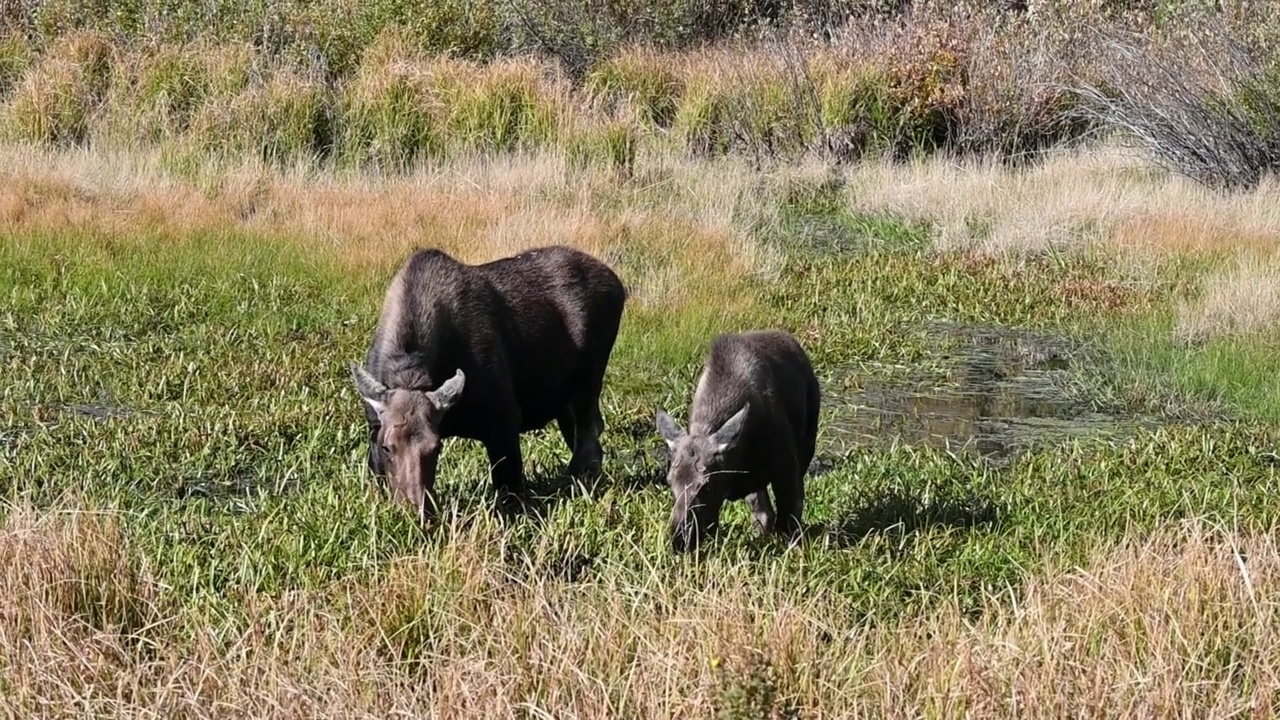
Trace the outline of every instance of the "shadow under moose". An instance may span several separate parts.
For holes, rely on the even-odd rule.
[[[907,553],[912,539],[931,529],[969,530],[995,527],[1001,519],[1001,509],[993,500],[974,494],[948,495],[928,497],[928,491],[914,492],[901,489],[892,489],[875,496],[866,498],[864,502],[832,521],[808,526],[805,531],[807,540],[822,542],[837,547],[848,547],[856,545],[872,535],[890,535],[900,540],[894,544],[900,553]]]

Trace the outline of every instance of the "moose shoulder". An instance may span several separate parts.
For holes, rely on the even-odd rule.
[[[604,426],[598,404],[604,375],[618,332],[626,296],[621,280],[605,263],[577,249],[552,245],[478,265],[468,265],[439,250],[417,250],[392,279],[364,366],[352,365],[355,384],[363,400],[368,427],[368,465],[375,475],[387,477],[394,497],[411,505],[423,520],[434,503],[434,483],[441,442],[450,436],[478,440],[486,447],[495,488],[517,494],[525,486],[519,435],[555,421],[572,453],[568,473],[577,475],[599,472],[604,456],[599,438]]]
[[[692,549],[717,527],[723,502],[745,498],[761,531],[800,529],[804,502],[804,476],[815,452],[821,392],[809,358],[794,336],[779,330],[760,330],[737,334],[720,334],[713,339],[705,367],[693,394],[688,431],[683,429],[663,410],[657,410],[656,425],[672,454],[667,480],[675,495],[670,527],[672,547],[678,552]],[[777,509],[776,515],[768,493],[771,486]]]

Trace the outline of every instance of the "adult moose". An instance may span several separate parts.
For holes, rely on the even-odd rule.
[[[478,265],[468,265],[437,249],[418,250],[408,258],[390,283],[364,367],[351,365],[368,424],[368,465],[375,475],[388,479],[394,498],[413,507],[422,523],[435,508],[434,486],[442,440],[455,436],[477,440],[486,447],[494,486],[505,500],[523,491],[525,480],[519,435],[556,421],[572,454],[567,471],[574,476],[599,473],[602,464],[600,396],[606,367],[619,330],[626,294],[622,281],[606,264],[584,252],[564,246],[548,246]]]
[[[820,406],[820,390],[809,357],[792,334],[773,329],[715,336],[693,396],[688,431],[684,431],[662,408],[656,412],[656,426],[672,453],[667,480],[676,496],[671,519],[671,547],[677,552],[695,549],[702,537],[712,534],[717,526],[723,502],[745,498],[761,531],[798,531],[804,506],[804,476],[815,452]],[[768,495],[772,486],[777,514]]]

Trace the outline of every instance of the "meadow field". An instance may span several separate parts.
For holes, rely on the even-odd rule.
[[[862,21],[845,1],[842,30],[818,41],[799,19],[790,33],[695,44],[701,15],[645,15],[646,44],[609,25],[575,26],[562,1],[518,34],[473,3],[371,3],[348,24],[321,22],[346,3],[278,4],[269,18],[227,1],[200,5],[239,19],[201,36],[197,4],[120,5],[116,15],[66,0],[0,10],[0,710],[5,717],[862,718],[1273,717],[1280,706],[1280,179],[1280,62],[1261,50],[1275,29],[1242,12],[1194,15],[1196,3],[1152,3],[1161,13],[1119,17],[1104,3],[1034,3],[1029,18],[996,21],[926,9]],[[514,516],[492,512],[484,449],[468,440],[446,442],[438,481],[441,521],[425,529],[379,494],[365,466],[365,423],[348,365],[364,356],[389,278],[415,247],[438,247],[473,262],[555,242],[584,248],[614,266],[631,293],[603,393],[605,473],[591,484],[561,478],[569,454],[554,427],[524,437],[529,507]],[[722,532],[696,555],[670,553],[665,447],[653,423],[659,406],[683,422],[705,351],[715,333],[762,327],[791,330],[811,354],[823,388],[822,424],[801,537],[757,536],[744,503],[726,506]]]

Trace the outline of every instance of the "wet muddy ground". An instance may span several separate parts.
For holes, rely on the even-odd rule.
[[[1153,419],[1098,413],[1081,378],[1082,364],[1089,361],[1086,349],[1062,337],[1016,329],[941,325],[933,329],[955,365],[943,384],[935,378],[890,382],[860,376],[856,369],[833,373],[824,379],[825,424],[821,431],[816,472],[856,448],[877,444],[902,443],[937,447],[1002,464],[1040,443],[1098,434],[1121,435],[1135,427],[1155,425]]]

